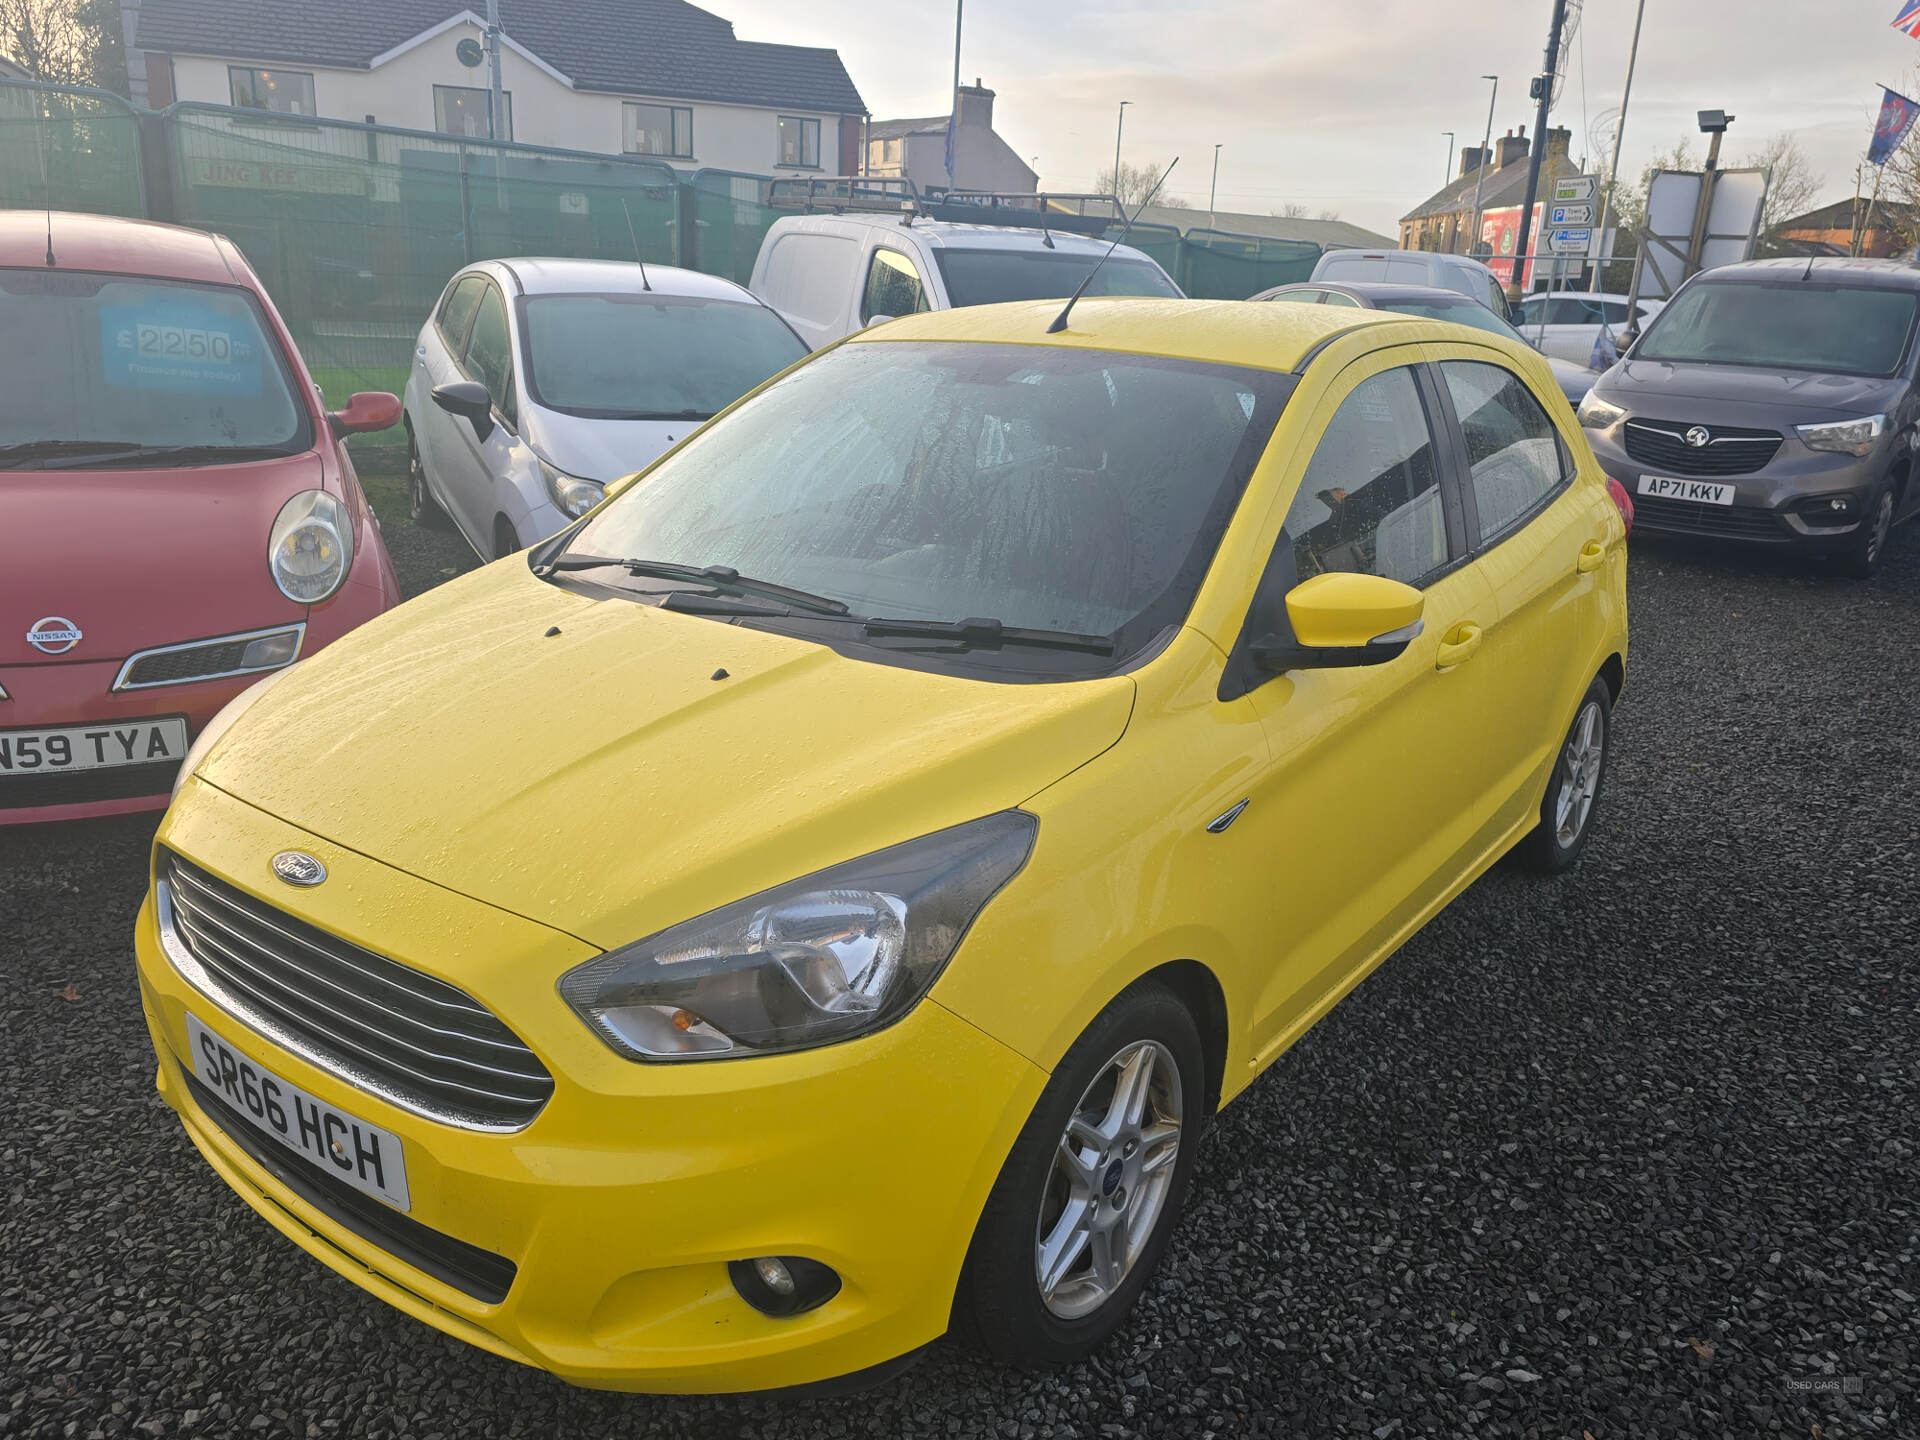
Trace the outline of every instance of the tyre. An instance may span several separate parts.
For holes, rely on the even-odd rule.
[[[1848,549],[1842,554],[1842,568],[1846,574],[1859,579],[1870,579],[1880,570],[1888,551],[1895,510],[1895,498],[1892,487],[1888,485],[1876,492],[1869,502],[1867,517]]]
[[[445,529],[450,527],[450,519],[432,495],[427,483],[422,459],[410,426],[407,431],[408,487],[409,518],[412,524],[426,528]]]
[[[503,516],[496,518],[494,530],[494,558],[498,559],[517,552],[523,548],[512,523]]]
[[[1033,1371],[1079,1361],[1098,1347],[1122,1322],[1163,1256],[1188,1190],[1203,1121],[1207,1078],[1198,1028],[1185,1006],[1165,987],[1146,981],[1125,991],[1102,1012],[1057,1066],[1002,1170],[975,1231],[955,1301],[953,1326],[961,1338],[1004,1364]]]
[[[1610,747],[1611,692],[1604,679],[1596,678],[1584,695],[1568,733],[1559,750],[1540,811],[1538,825],[1515,847],[1515,858],[1526,867],[1542,874],[1559,874],[1571,869],[1578,861],[1590,838],[1593,815],[1603,784]]]

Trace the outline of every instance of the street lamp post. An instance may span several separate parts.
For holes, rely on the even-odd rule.
[[[1602,199],[1598,232],[1601,245],[1605,245],[1606,230],[1617,183],[1619,160],[1630,101],[1645,8],[1645,0],[1639,0],[1631,44],[1623,98],[1613,143],[1607,183]],[[1594,291],[1599,292],[1601,266],[1594,266]]]
[[[1124,124],[1124,110],[1133,102],[1125,100],[1119,102],[1118,119],[1116,129],[1116,143],[1114,167],[1112,172],[1113,190],[1117,200],[1121,190],[1120,164],[1121,160],[1121,142]],[[1124,202],[1121,202],[1122,217],[1124,220]]]
[[[1497,101],[1498,79],[1497,75],[1484,75],[1483,78],[1492,82],[1487,123],[1476,174],[1473,209],[1468,238],[1467,254],[1473,255],[1480,241],[1481,198],[1484,175],[1490,161],[1491,129]]]
[[[1449,139],[1449,154],[1443,174],[1443,187],[1450,183],[1452,178],[1452,162],[1456,144],[1456,136],[1454,131],[1441,132]]]
[[[1217,184],[1220,152],[1223,147],[1223,142],[1214,144],[1214,156],[1212,182],[1210,187],[1209,208],[1209,223],[1210,227],[1217,223],[1216,218]]]

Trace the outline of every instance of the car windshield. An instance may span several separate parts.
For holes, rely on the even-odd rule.
[[[566,547],[573,553],[715,566],[845,603],[854,616],[926,621],[993,618],[1005,626],[1113,637],[1123,657],[1184,616],[1293,381],[1283,374],[1137,355],[1045,346],[879,341],[845,345],[805,365],[725,419],[699,433],[596,515]]]
[[[1776,283],[1708,282],[1692,284],[1661,312],[1635,353],[1636,358],[1868,376],[1889,376],[1899,369],[1916,319],[1916,296],[1912,291],[1802,282],[1796,280]]]
[[[1086,277],[1100,256],[1044,250],[998,250],[967,248],[942,248],[934,252],[952,305],[959,307],[1014,301],[1068,298]],[[1153,263],[1142,259],[1128,259],[1117,254],[1100,267],[1086,293],[1091,296],[1150,296],[1179,297],[1181,293]]]
[[[1523,338],[1506,321],[1475,301],[1464,299],[1456,301],[1437,299],[1377,301],[1377,309],[1465,325],[1516,340]]]
[[[647,293],[536,295],[525,300],[527,391],[541,406],[581,417],[636,420],[707,418],[806,354],[806,347],[776,314],[760,304],[734,300]]]
[[[288,364],[255,298],[242,288],[49,269],[0,268],[0,331],[18,342],[0,348],[0,467],[39,462],[57,452],[65,463],[99,453],[169,450],[191,453],[191,463],[218,463],[224,450],[248,457],[305,450],[312,442],[308,412],[296,401]]]

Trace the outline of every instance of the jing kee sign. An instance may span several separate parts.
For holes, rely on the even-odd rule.
[[[188,184],[196,186],[327,195],[366,194],[366,182],[364,176],[350,169],[321,164],[290,162],[262,162],[216,157],[191,157],[187,163]]]

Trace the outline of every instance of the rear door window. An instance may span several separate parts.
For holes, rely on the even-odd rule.
[[[477,275],[463,276],[450,288],[441,305],[438,318],[439,327],[452,352],[457,355],[464,349],[471,323],[485,287],[485,281]]]
[[[1446,361],[1439,366],[1466,441],[1471,486],[1483,543],[1494,541],[1523,521],[1566,483],[1572,470],[1555,428],[1522,379],[1504,367],[1490,363]]]

